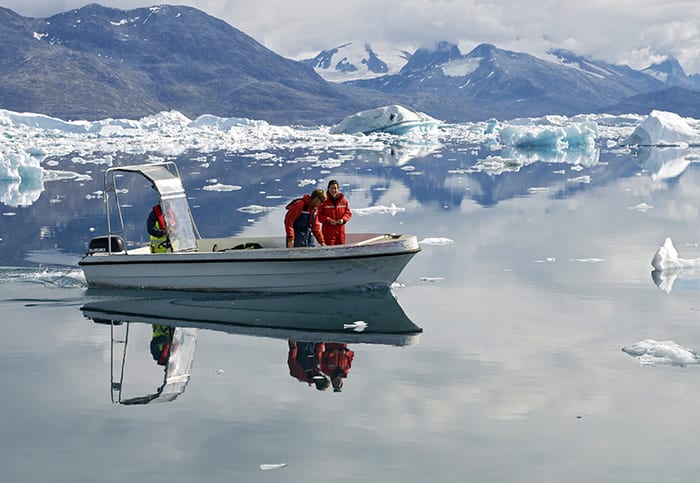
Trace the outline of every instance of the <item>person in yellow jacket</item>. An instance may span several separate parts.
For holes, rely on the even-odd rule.
[[[168,238],[166,224],[161,207],[158,203],[152,209],[147,219],[147,229],[150,236],[150,253],[164,253],[168,252],[170,245]]]

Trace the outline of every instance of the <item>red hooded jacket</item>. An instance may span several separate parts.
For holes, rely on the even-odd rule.
[[[295,237],[294,223],[299,218],[303,211],[311,211],[312,216],[314,211],[317,211],[317,208],[311,208],[310,196],[307,193],[304,197],[293,201],[287,206],[287,210],[284,221],[286,237],[293,240]],[[318,217],[316,215],[313,219],[312,232],[317,241],[322,244],[324,243],[324,239]]]
[[[346,239],[345,230],[345,225],[350,219],[352,215],[349,205],[343,194],[340,192],[334,200],[328,191],[326,200],[319,208],[319,221],[323,224],[322,231],[324,239],[327,245],[334,245],[345,244]],[[343,220],[343,224],[339,225],[333,225],[327,222],[331,219],[338,220]]]

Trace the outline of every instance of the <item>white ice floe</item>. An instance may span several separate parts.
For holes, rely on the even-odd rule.
[[[630,355],[639,359],[641,365],[661,365],[684,366],[698,363],[698,357],[695,351],[681,346],[674,342],[669,340],[663,341],[658,341],[651,339],[646,339],[631,345],[623,347],[622,351]]]
[[[419,278],[419,281],[423,282],[434,283],[438,283],[444,281],[444,277],[429,277],[425,276]]]
[[[275,207],[267,207],[259,205],[251,205],[238,208],[237,207],[237,211],[251,214],[255,214],[266,213],[278,209]]]
[[[277,463],[275,464],[260,464],[259,466],[260,470],[266,471],[269,470],[281,469],[287,467],[287,463]]]
[[[579,177],[567,179],[567,182],[571,183],[575,183],[588,184],[591,182],[591,178],[589,175],[585,175]]]
[[[242,189],[242,187],[237,185],[231,185],[219,183],[214,183],[216,184],[207,185],[202,188],[203,190],[208,191],[215,191],[222,192],[237,191]]]
[[[354,214],[362,216],[366,215],[385,214],[390,214],[393,216],[400,212],[404,212],[405,208],[401,207],[397,207],[393,202],[389,207],[383,205],[379,205],[370,207],[363,208],[353,209]]]
[[[644,202],[643,202],[636,205],[628,207],[629,210],[633,210],[638,211],[644,213],[653,208],[654,207]]]
[[[688,121],[677,114],[669,112],[654,110],[635,129],[628,137],[621,141],[621,145],[658,146],[694,145],[700,143],[700,132],[689,125]]]

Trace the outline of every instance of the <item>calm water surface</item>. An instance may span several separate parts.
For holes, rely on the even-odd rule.
[[[0,340],[0,480],[4,482],[238,481],[527,482],[694,482],[700,469],[692,430],[700,425],[700,366],[643,366],[620,348],[645,339],[670,340],[689,349],[700,348],[699,283],[690,276],[677,280],[669,294],[652,282],[650,260],[666,236],[671,236],[683,258],[700,258],[699,196],[700,170],[692,163],[664,178],[664,163],[655,164],[626,151],[606,150],[585,166],[545,158],[500,174],[470,169],[488,154],[485,147],[451,142],[418,152],[388,147],[385,151],[293,149],[266,154],[189,153],[177,159],[202,234],[281,234],[285,202],[332,178],[338,179],[355,213],[349,230],[415,233],[424,250],[406,267],[383,310],[397,311],[424,331],[406,339],[348,341],[355,356],[341,392],[320,391],[289,376],[287,332],[244,333],[213,327],[199,329],[189,383],[172,402],[131,405],[113,403],[111,371],[120,369],[122,344],[112,344],[112,327],[86,318],[80,309],[87,304],[115,301],[126,304],[135,294],[87,291],[76,261],[91,237],[104,231],[100,194],[103,165],[72,162],[70,157],[55,160],[57,168],[92,174],[92,180],[47,182],[39,198],[27,207],[0,206],[0,302],[3,336]],[[149,352],[151,325],[131,321],[122,388],[124,398],[154,394],[163,381],[163,370]],[[325,297],[296,297],[289,307],[310,306],[309,320],[326,320],[334,327],[364,312],[363,295],[348,295],[342,310],[330,308]],[[133,231],[140,230],[152,200],[133,191]],[[273,321],[286,302],[267,310],[262,302],[260,316]],[[229,192],[203,189],[216,183],[240,187]],[[697,159],[698,152],[675,153],[670,160]],[[287,464],[282,469],[261,470],[265,465]]]

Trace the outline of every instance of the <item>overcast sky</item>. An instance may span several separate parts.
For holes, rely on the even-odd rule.
[[[439,39],[457,43],[464,54],[480,43],[489,42],[503,49],[529,53],[541,57],[550,48],[563,48],[598,59],[643,68],[670,55],[677,58],[687,73],[700,73],[700,0],[394,0],[347,0],[343,2],[331,2],[327,0],[190,0],[184,1],[173,0],[163,3],[193,6],[227,22],[283,56],[298,59],[312,57],[321,50],[331,48],[351,40],[365,41],[377,45],[389,43],[408,50],[430,45]],[[0,0],[0,4],[24,16],[43,18],[91,3],[83,0]],[[102,5],[126,10],[159,4],[135,0],[102,0]]]

